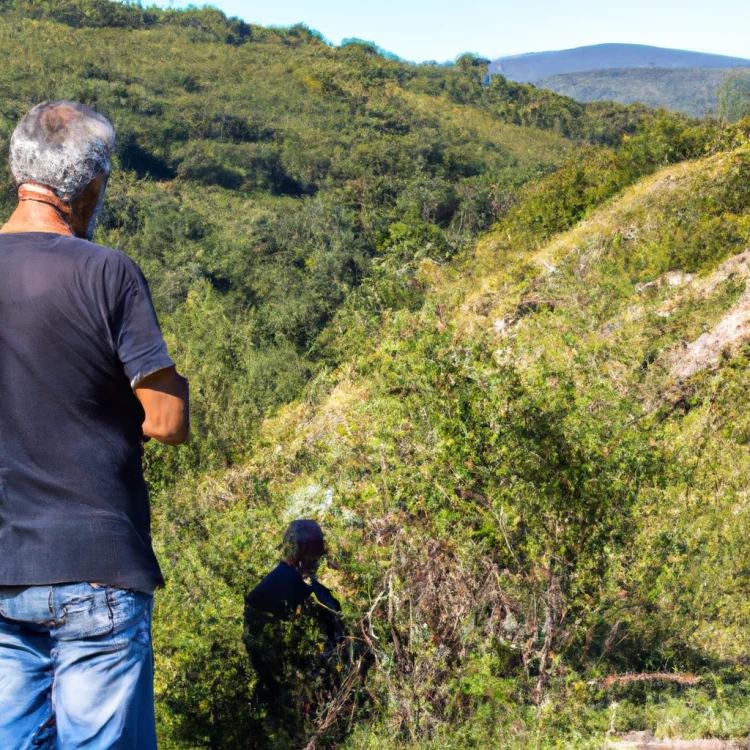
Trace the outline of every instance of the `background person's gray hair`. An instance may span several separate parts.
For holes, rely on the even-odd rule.
[[[92,180],[102,172],[109,173],[111,156],[114,148],[115,136],[114,128],[107,118],[81,103],[65,100],[58,100],[40,104],[34,107],[22,118],[11,137],[9,165],[17,185],[28,182],[38,183],[53,189],[60,198],[67,201],[75,199]]]

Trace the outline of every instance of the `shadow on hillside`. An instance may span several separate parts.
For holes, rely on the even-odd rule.
[[[148,176],[158,181],[167,181],[176,178],[176,172],[164,161],[156,157],[134,141],[130,141],[120,148],[118,155],[123,169],[134,171],[140,180]]]

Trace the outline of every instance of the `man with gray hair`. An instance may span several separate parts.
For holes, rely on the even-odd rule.
[[[18,187],[19,205],[0,231],[0,590],[0,748],[151,750],[156,747],[151,636],[152,592],[164,582],[151,545],[149,500],[142,469],[143,442],[151,438],[172,446],[186,441],[189,427],[187,382],[177,373],[161,334],[145,279],[136,264],[124,254],[90,243],[109,177],[115,130],[106,118],[80,103],[56,100],[36,106],[19,122],[10,144],[10,167]]]
[[[333,699],[341,680],[343,667],[348,664],[348,641],[339,603],[332,592],[316,578],[321,559],[327,554],[323,529],[313,519],[298,519],[290,523],[283,537],[280,562],[245,598],[245,622],[243,640],[257,679],[253,697],[257,715],[264,716],[256,733],[258,747],[288,748],[302,747],[316,730],[320,711]],[[321,738],[324,746],[329,742]]]

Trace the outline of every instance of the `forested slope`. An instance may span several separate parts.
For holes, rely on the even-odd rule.
[[[117,163],[97,240],[130,253],[146,271],[172,352],[193,386],[194,430],[190,445],[178,451],[148,446],[147,466],[153,494],[155,543],[169,583],[157,598],[155,629],[159,734],[163,748],[250,748],[259,725],[248,700],[255,680],[241,645],[242,596],[273,565],[283,527],[294,517],[316,517],[328,528],[333,562],[323,577],[342,597],[350,630],[377,657],[361,701],[346,703],[325,737],[343,747],[552,747],[559,742],[596,747],[605,730],[646,727],[690,733],[746,734],[743,599],[744,356],[740,347],[684,382],[673,376],[682,341],[691,342],[744,300],[744,270],[719,266],[748,244],[747,133],[639,107],[587,105],[499,78],[482,88],[483,61],[463,57],[454,67],[412,66],[385,59],[364,44],[333,49],[305,29],[267,30],[226,18],[216,11],[166,11],[92,1],[3,3],[0,48],[8,62],[0,73],[0,137],[5,145],[19,116],[42,98],[78,98],[111,117],[119,134]],[[604,689],[599,678],[632,670],[710,673],[687,699],[678,690]],[[5,162],[4,216],[14,203]]]
[[[111,117],[118,133],[118,160],[99,239],[133,255],[144,268],[179,357],[201,357],[196,369],[209,374],[197,392],[195,431],[207,440],[183,453],[182,461],[224,463],[243,450],[255,423],[270,408],[293,397],[314,367],[306,353],[338,304],[369,270],[392,226],[409,217],[411,234],[424,236],[438,258],[455,253],[493,220],[491,184],[500,202],[516,185],[553,169],[570,151],[571,143],[554,134],[499,123],[479,107],[458,108],[456,99],[477,94],[480,74],[472,68],[447,77],[434,68],[421,72],[383,59],[357,45],[334,51],[303,28],[286,32],[240,27],[243,36],[216,11],[161,14],[164,22],[150,28],[78,28],[28,17],[30,10],[44,17],[44,3],[21,3],[3,16],[0,44],[8,61],[1,74],[3,159],[14,124],[32,103],[61,96],[85,101]],[[96,9],[134,10],[128,6],[96,2],[70,21],[94,18]],[[434,96],[451,83],[456,92],[445,105]],[[201,334],[192,312],[201,320],[215,319]],[[57,3],[53,16],[67,18]],[[5,213],[13,200],[6,191]]]
[[[391,286],[373,278],[335,319],[335,339],[347,350],[346,362],[319,374],[301,399],[264,424],[254,457],[241,468],[202,480],[189,494],[199,502],[165,509],[158,519],[166,550],[180,550],[170,596],[161,606],[173,640],[183,603],[226,586],[215,624],[194,613],[199,639],[183,685],[165,670],[184,661],[161,632],[164,697],[178,705],[211,668],[205,642],[222,642],[234,592],[274,560],[277,530],[297,515],[317,517],[328,527],[338,570],[326,570],[325,579],[345,595],[347,616],[378,656],[378,670],[370,675],[371,702],[351,729],[347,748],[602,747],[607,731],[652,730],[665,737],[745,737],[749,732],[746,628],[747,586],[743,547],[749,530],[745,487],[750,458],[746,438],[747,360],[743,340],[706,359],[692,375],[680,377],[688,346],[735,314],[750,333],[746,286],[750,232],[747,184],[750,156],[743,146],[665,170],[624,192],[560,235],[530,229],[571,187],[563,173],[528,195],[526,204],[483,239],[459,269],[421,260],[411,283],[426,295],[419,309],[385,310],[373,324],[373,303]],[[645,673],[667,677],[622,685],[606,678]]]

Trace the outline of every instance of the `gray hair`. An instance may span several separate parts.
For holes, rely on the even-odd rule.
[[[104,171],[109,175],[111,157],[114,147],[115,135],[114,128],[107,118],[82,104],[67,100],[58,100],[40,104],[32,108],[22,119],[13,133],[10,144],[10,168],[18,186],[29,181],[52,188],[61,199],[69,201],[76,198],[95,177]]]

